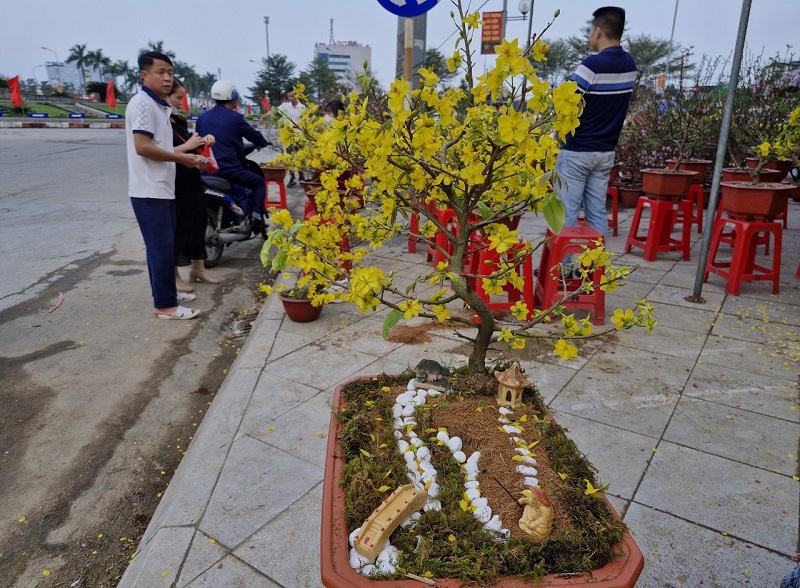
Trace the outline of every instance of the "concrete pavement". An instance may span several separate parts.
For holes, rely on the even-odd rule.
[[[781,293],[773,297],[770,283],[745,283],[740,296],[725,295],[725,281],[713,275],[703,289],[706,305],[689,304],[700,246],[700,236],[693,231],[692,261],[680,261],[680,253],[662,253],[654,263],[644,262],[639,249],[621,256],[622,263],[641,266],[625,288],[607,296],[607,322],[614,308],[631,305],[633,296],[645,297],[656,306],[657,334],[630,331],[585,344],[578,358],[566,362],[545,351],[538,360],[524,364],[560,424],[599,470],[598,478],[609,485],[609,498],[630,529],[646,560],[638,586],[645,588],[710,586],[777,586],[797,558],[800,485],[796,478],[800,429],[798,387],[800,356],[800,280],[794,276],[800,261],[800,204],[790,201],[789,228],[784,230]],[[382,340],[380,333],[384,312],[361,314],[348,304],[326,306],[319,321],[300,325],[289,321],[277,300],[267,302],[164,496],[119,586],[124,587],[319,587],[319,539],[321,486],[332,394],[336,385],[361,374],[396,373],[427,357],[453,366],[465,363],[461,342],[445,330],[430,330],[427,343],[405,344]],[[378,253],[377,262],[401,276],[415,274],[425,263],[425,253],[409,254],[400,240]],[[622,210],[619,237],[610,237],[610,249],[621,253],[633,211]],[[526,215],[520,228],[527,237],[544,234],[544,221]],[[302,195],[291,189],[289,206],[298,210]]]

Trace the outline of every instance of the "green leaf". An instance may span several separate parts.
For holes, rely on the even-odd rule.
[[[476,205],[481,215],[484,220],[492,216],[493,212],[484,202],[478,201]]]
[[[548,225],[554,233],[558,234],[564,226],[565,218],[565,211],[563,203],[561,201],[557,196],[551,195],[543,202],[543,215]]]
[[[271,268],[273,272],[281,272],[287,267],[288,263],[288,252],[284,251],[279,251],[273,259]]]
[[[268,233],[268,237],[262,247],[260,255],[260,259],[263,266],[266,267],[269,262],[269,257],[270,251],[276,238],[283,235],[283,231],[276,229]]]
[[[392,309],[385,319],[382,329],[382,335],[384,339],[386,339],[391,328],[397,324],[403,317],[403,313],[396,309]]]

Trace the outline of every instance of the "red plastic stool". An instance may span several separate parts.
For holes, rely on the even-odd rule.
[[[270,208],[287,209],[287,202],[286,187],[283,180],[271,179],[266,178],[265,181],[266,193],[264,202],[265,208],[270,209]],[[279,195],[277,200],[270,199],[270,185],[277,185],[279,190]]]
[[[692,213],[687,221],[689,225],[697,222],[697,232],[702,234],[702,228],[704,209],[704,193],[702,184],[696,183],[691,185],[685,197],[692,205]],[[680,210],[676,217],[675,223],[684,223],[684,214]]]
[[[555,235],[548,229],[538,272],[535,293],[535,299],[545,311],[564,297],[564,287],[567,292],[579,288],[580,280],[562,280],[558,266],[567,255],[583,253],[583,247],[594,249],[598,240],[602,240],[602,235],[597,231],[589,227],[564,227],[560,233]],[[603,269],[597,269],[592,277],[595,288],[591,293],[582,293],[576,294],[563,304],[568,308],[587,309],[593,311],[594,325],[604,325],[605,293],[599,287],[603,273]]]
[[[726,227],[730,230],[723,230],[719,238],[720,243],[724,243],[733,247],[736,239],[735,227]],[[769,255],[770,249],[770,237],[768,233],[762,232],[756,236],[756,245],[764,245],[764,255]],[[717,209],[715,216],[715,227],[722,217],[723,210],[720,205]],[[774,219],[777,221],[778,217]]]
[[[741,290],[742,283],[746,281],[773,281],[773,294],[779,294],[779,285],[782,231],[781,224],[776,222],[746,221],[728,218],[722,218],[715,222],[708,260],[705,267],[704,282],[708,279],[709,272],[727,279],[726,293],[737,296]],[[774,247],[771,269],[754,263],[758,244],[758,237],[761,233],[772,234],[774,239]],[[724,229],[729,224],[734,226],[735,241],[733,245],[732,258],[730,262],[720,262],[715,259]]]
[[[509,283],[503,288],[507,297],[504,301],[492,301],[491,296],[486,293],[482,286],[480,276],[489,276],[500,269],[500,254],[495,250],[489,250],[488,243],[484,243],[477,256],[478,260],[475,270],[476,277],[474,289],[479,296],[488,306],[490,311],[496,311],[509,310],[520,300],[527,304],[531,313],[535,306],[534,288],[535,280],[530,253],[522,260],[516,270],[524,282],[522,292]],[[514,259],[514,254],[524,251],[524,243],[520,243],[509,249],[508,260]],[[476,315],[475,321],[480,322]]]
[[[683,260],[690,260],[690,222],[682,223],[681,240],[676,240],[670,236],[679,212],[686,218],[691,218],[692,212],[692,204],[689,200],[671,201],[652,199],[646,195],[639,198],[625,247],[624,252],[629,252],[633,245],[644,249],[644,259],[648,261],[655,261],[658,252],[683,249]],[[647,207],[651,211],[647,233],[643,236],[638,233],[642,212]]]

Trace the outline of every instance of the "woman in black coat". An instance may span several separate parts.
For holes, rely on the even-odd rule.
[[[175,272],[178,292],[191,292],[194,288],[182,280],[177,267],[191,264],[189,275],[189,282],[204,282],[210,284],[218,284],[219,280],[211,276],[204,266],[204,261],[207,256],[205,246],[206,208],[204,200],[203,187],[199,170],[176,164],[175,194],[176,198]],[[186,91],[182,83],[175,77],[169,99],[173,111],[171,117],[173,132],[173,144],[175,151],[186,152],[193,152],[206,143],[213,146],[214,138],[211,134],[203,137],[189,131],[187,119],[179,114]]]

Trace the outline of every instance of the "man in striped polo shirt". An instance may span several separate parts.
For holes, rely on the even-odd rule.
[[[635,60],[619,45],[625,22],[625,10],[617,7],[603,7],[594,12],[588,39],[591,50],[596,53],[585,59],[577,68],[571,79],[577,83],[586,103],[575,133],[568,136],[557,159],[556,169],[563,182],[559,195],[565,206],[565,226],[577,226],[579,210],[582,204],[587,224],[607,237],[606,195],[610,172],[614,164],[615,149],[628,108],[637,74]]]

